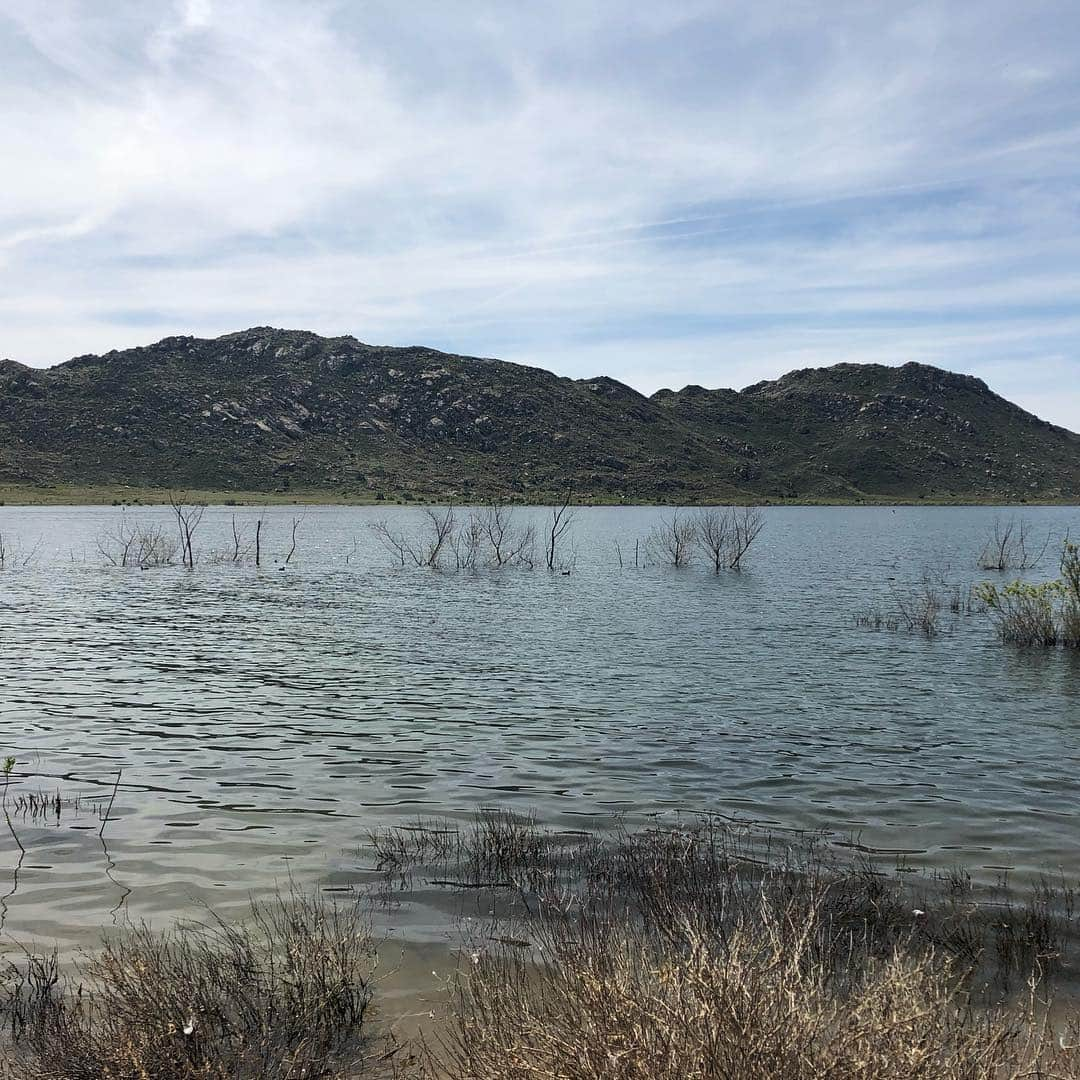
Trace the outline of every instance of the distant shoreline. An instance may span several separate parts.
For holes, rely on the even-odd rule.
[[[175,489],[121,485],[0,485],[0,507],[63,506],[157,505],[168,504],[170,493],[190,503],[240,507],[288,505],[370,506],[479,505],[493,500],[521,506],[548,506],[563,501],[557,493],[543,493],[527,498],[508,493],[470,493],[469,497],[417,497],[400,492],[388,493],[381,499],[373,492],[344,493],[328,489],[300,489],[276,492]],[[1078,506],[1080,499],[1042,496],[1013,501],[959,496],[922,498],[908,496],[841,499],[795,498],[748,499],[747,504],[760,506],[871,507],[887,506],[1000,507]],[[684,500],[620,499],[583,493],[572,500],[575,506],[688,506],[731,505],[732,500],[688,497]]]

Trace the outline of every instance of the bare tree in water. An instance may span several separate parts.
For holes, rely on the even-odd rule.
[[[546,565],[549,570],[554,570],[556,565],[557,547],[563,536],[572,525],[575,518],[575,510],[570,507],[572,492],[568,491],[561,505],[552,508],[550,529],[548,534],[546,548]]]
[[[452,541],[452,545],[457,569],[464,570],[476,570],[485,539],[485,532],[483,524],[475,513],[471,513],[455,534]]]
[[[455,508],[451,506],[444,509],[428,508],[424,509],[425,527],[419,536],[413,537],[392,528],[386,520],[375,522],[371,527],[382,544],[403,567],[409,562],[416,566],[438,569],[447,550],[452,548],[456,522]]]
[[[428,523],[421,549],[422,565],[435,569],[439,568],[444,551],[449,545],[455,529],[456,519],[454,507],[450,506],[441,511],[434,508],[426,508],[425,513]]]
[[[696,521],[696,540],[702,551],[712,566],[716,574],[728,565],[729,551],[732,538],[732,515],[728,509],[709,508],[699,512]]]
[[[113,566],[145,569],[169,566],[174,563],[178,548],[177,541],[169,535],[163,526],[153,523],[141,523],[128,517],[126,510],[122,509],[119,522],[114,528],[99,535],[96,539],[96,545],[103,558]]]
[[[42,542],[40,537],[33,547],[28,550],[21,548],[17,539],[13,540],[10,536],[0,532],[0,572],[6,569],[25,568],[34,562],[40,550]]]
[[[728,567],[732,569],[739,569],[744,556],[764,527],[764,518],[760,510],[755,507],[732,508],[732,537],[729,550]]]
[[[255,538],[254,542],[255,558],[255,563],[256,567],[261,567],[261,535],[264,523],[264,517],[261,513],[255,525]]]
[[[194,533],[201,522],[206,509],[205,504],[185,504],[170,493],[169,498],[169,503],[176,517],[180,540],[182,564],[190,568],[194,567],[194,557],[192,539]]]
[[[404,534],[392,528],[387,520],[383,519],[375,522],[369,526],[378,538],[380,542],[402,567],[406,566],[407,559],[416,560],[410,542]]]
[[[482,530],[488,541],[491,561],[495,567],[518,564],[534,565],[535,529],[531,524],[523,529],[516,529],[513,524],[513,508],[501,503],[492,503],[481,512],[479,519]]]
[[[250,550],[251,544],[245,540],[243,526],[238,526],[235,514],[233,514],[231,520],[231,527],[233,546],[231,557],[231,561],[235,563],[241,561],[247,554]]]
[[[681,516],[679,511],[675,510],[670,517],[663,520],[651,530],[646,541],[647,549],[653,560],[661,564],[676,567],[686,566],[691,560],[696,536],[695,524]]]
[[[986,570],[1024,570],[1034,568],[1042,559],[1049,545],[1050,539],[1049,531],[1041,546],[1032,539],[1030,525],[1025,519],[1013,517],[1006,522],[995,519],[992,532],[986,541],[979,559],[979,568]]]

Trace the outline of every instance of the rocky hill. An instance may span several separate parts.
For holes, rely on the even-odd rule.
[[[610,378],[572,381],[539,369],[417,348],[373,347],[358,341],[262,327],[209,340],[175,336],[143,348],[80,357],[46,370],[0,360],[0,484],[161,487],[248,491],[321,491],[332,497],[375,495],[465,499],[501,494],[543,499],[571,487],[582,496],[634,500],[824,499],[1033,500],[1080,499],[1080,437],[1036,418],[995,395],[980,380],[913,363],[898,368],[848,364],[797,372],[738,391],[688,387],[647,397]]]

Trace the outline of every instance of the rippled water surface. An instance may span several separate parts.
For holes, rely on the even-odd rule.
[[[905,590],[928,570],[962,586],[989,576],[975,567],[981,543],[1001,510],[940,508],[773,508],[742,573],[633,567],[634,545],[665,512],[647,508],[584,508],[573,525],[574,571],[435,572],[394,566],[368,526],[379,517],[418,521],[419,510],[306,507],[295,557],[283,570],[293,509],[267,510],[263,568],[212,562],[208,554],[227,544],[233,510],[210,509],[194,540],[199,566],[143,571],[103,566],[96,539],[118,522],[117,508],[0,508],[0,529],[9,548],[39,551],[30,566],[0,572],[0,751],[18,758],[9,796],[42,789],[84,799],[52,821],[12,819],[24,853],[6,829],[0,837],[0,910],[6,933],[76,945],[119,918],[168,919],[208,900],[224,911],[290,878],[337,889],[371,878],[365,838],[373,826],[497,805],[533,810],[546,823],[582,825],[619,813],[634,821],[664,810],[711,810],[791,827],[821,828],[930,868],[965,863],[989,879],[1006,867],[1017,878],[1058,870],[1080,877],[1080,661],[1075,655],[1010,650],[997,643],[985,614],[947,616],[939,638],[857,628],[852,613]],[[1080,534],[1080,509],[1024,509],[1039,536]],[[431,912],[402,915],[418,938],[438,932]],[[107,801],[120,770],[120,788],[103,837],[95,807]],[[170,526],[166,509],[127,512]],[[517,510],[516,521],[544,521],[544,511]],[[251,523],[257,511],[237,509],[237,521]]]

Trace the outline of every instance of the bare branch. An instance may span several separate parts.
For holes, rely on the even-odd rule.
[[[552,516],[546,549],[546,564],[548,570],[554,570],[556,565],[557,547],[559,542],[567,531],[573,524],[576,514],[574,509],[569,506],[573,491],[568,490],[561,505],[552,508]]]
[[[180,537],[182,564],[193,569],[195,560],[193,551],[192,540],[193,535],[201,521],[206,509],[205,504],[197,504],[189,505],[178,499],[170,491],[169,496],[169,503],[176,517],[178,531]]]
[[[763,516],[758,508],[748,506],[740,508],[732,508],[731,516],[732,524],[732,537],[729,550],[728,569],[739,569],[744,556],[764,527]]]
[[[1042,559],[1049,545],[1051,537],[1049,532],[1039,548],[1035,550],[1030,533],[1030,524],[1024,519],[1014,517],[1005,522],[1000,519],[995,520],[992,531],[985,543],[979,559],[979,568],[986,570],[1023,570],[1035,568]]]
[[[678,568],[685,566],[691,561],[696,537],[696,531],[694,523],[681,517],[679,511],[675,510],[670,517],[665,519],[651,530],[646,540],[646,548],[649,555],[658,563]]]
[[[696,525],[696,540],[717,574],[728,565],[729,551],[732,540],[733,527],[732,512],[711,508],[698,513]]]
[[[284,561],[284,565],[288,565],[295,554],[297,543],[297,531],[303,519],[303,516],[292,518],[291,531],[291,547]]]

